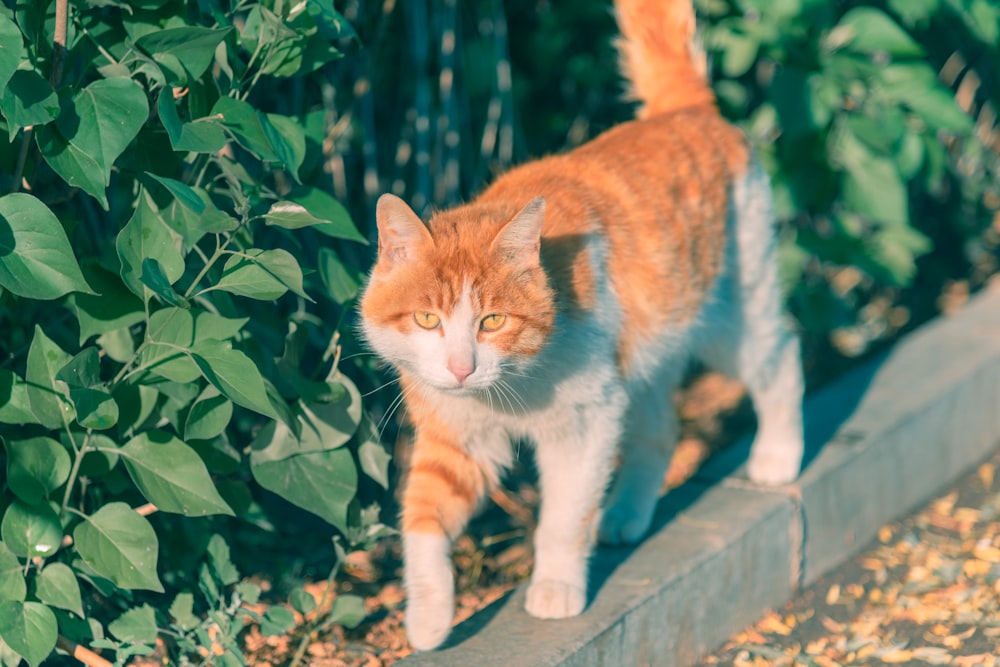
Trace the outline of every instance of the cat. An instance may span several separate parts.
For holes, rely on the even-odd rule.
[[[764,485],[783,485],[798,476],[802,455],[802,380],[798,341],[783,321],[768,179],[753,157],[742,134],[720,116],[696,39],[692,0],[615,0],[620,60],[632,97],[641,104],[635,120],[616,126],[579,148],[518,166],[504,174],[470,203],[433,214],[426,224],[399,198],[387,193],[377,202],[378,255],[360,303],[362,332],[372,349],[397,371],[415,436],[401,512],[407,635],[415,650],[435,649],[448,637],[455,611],[450,547],[476,508],[512,463],[514,440],[533,443],[542,494],[533,570],[524,608],[536,618],[562,618],[580,614],[586,604],[588,559],[596,539],[613,544],[637,542],[649,527],[678,431],[672,396],[692,357],[743,381],[758,414],[758,427],[747,468],[750,479]]]

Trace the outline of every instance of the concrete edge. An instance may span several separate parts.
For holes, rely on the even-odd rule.
[[[891,351],[853,370],[806,400],[807,462],[799,481],[778,489],[760,489],[748,482],[743,469],[748,443],[737,446],[710,461],[694,480],[662,499],[651,535],[634,549],[599,548],[592,567],[592,600],[581,617],[557,621],[534,620],[523,611],[524,586],[457,627],[445,650],[412,655],[399,663],[402,667],[487,665],[529,667],[621,665],[689,665],[769,609],[788,600],[798,587],[808,584],[871,542],[881,525],[911,511],[989,455],[1000,441],[1000,289],[979,294],[959,314],[934,320],[900,341]]]

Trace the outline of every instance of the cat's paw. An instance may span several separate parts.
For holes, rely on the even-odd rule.
[[[442,536],[415,534],[405,534],[404,539],[404,581],[407,594],[405,621],[407,636],[412,647],[417,650],[430,650],[438,647],[447,637],[451,629],[454,613],[454,582],[450,560],[447,555],[448,541]]]
[[[598,538],[601,543],[611,545],[635,544],[640,541],[647,531],[651,521],[653,512],[651,507],[646,511],[639,511],[631,507],[626,507],[622,502],[608,509],[603,515],[598,532]]]
[[[757,484],[765,486],[777,486],[790,483],[798,477],[801,465],[801,454],[794,451],[789,451],[778,448],[763,448],[753,447],[747,466],[747,470],[750,480]]]
[[[582,612],[586,602],[586,593],[583,588],[566,582],[553,580],[544,580],[531,583],[528,588],[525,606],[526,611],[534,617],[552,619],[565,618],[578,615]]]

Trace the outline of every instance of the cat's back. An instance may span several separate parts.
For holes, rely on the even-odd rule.
[[[694,319],[723,267],[727,233],[727,218],[731,186],[748,168],[749,154],[743,134],[722,118],[714,107],[696,107],[619,125],[571,152],[528,163],[501,176],[479,199],[509,201],[542,195],[547,199],[542,249],[557,289],[573,307],[594,308],[600,279],[610,281],[622,312],[620,356],[625,364],[644,343],[660,338],[666,329],[684,327]],[[602,275],[593,269],[594,259],[582,250],[586,238],[596,234],[607,240]]]

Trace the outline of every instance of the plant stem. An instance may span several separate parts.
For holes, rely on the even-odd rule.
[[[88,443],[91,435],[91,430],[88,431],[82,444],[78,449],[67,424],[66,429],[69,434],[74,451],[74,458],[69,476],[66,483],[63,500],[61,506],[61,514],[63,515],[69,510],[69,502],[78,477],[83,458],[91,449]]]

